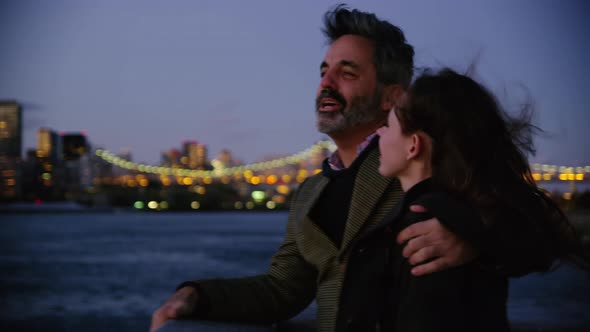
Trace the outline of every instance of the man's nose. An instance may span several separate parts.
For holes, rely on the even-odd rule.
[[[332,90],[337,90],[336,83],[334,79],[332,74],[328,71],[322,76],[320,83],[320,86],[321,90],[327,90],[325,89]]]

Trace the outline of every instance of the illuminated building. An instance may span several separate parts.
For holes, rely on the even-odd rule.
[[[35,175],[40,183],[38,197],[47,200],[56,200],[63,199],[65,182],[64,184],[65,171],[63,165],[63,154],[61,137],[54,131],[48,128],[39,128],[37,135],[37,160],[40,166],[36,175]]]
[[[22,146],[22,111],[20,105],[13,101],[0,101],[0,154],[3,156],[15,158],[20,158]]]
[[[37,141],[37,157],[40,158],[46,159],[53,163],[62,160],[62,146],[61,137],[55,132],[48,128],[41,128],[38,130]]]
[[[207,163],[207,150],[206,145],[200,144],[193,140],[189,141],[185,141],[183,144],[183,155],[181,159],[181,163],[187,168],[194,169],[206,169]]]
[[[20,171],[22,142],[22,111],[20,105],[14,101],[0,101],[0,198],[5,199],[15,199],[21,196],[21,175]]]
[[[197,146],[196,153],[196,168],[199,169],[204,169],[206,168],[207,160],[207,149],[206,145],[202,144],[198,144]]]

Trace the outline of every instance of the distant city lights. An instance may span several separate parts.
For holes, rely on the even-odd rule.
[[[261,202],[266,198],[266,193],[263,191],[255,190],[257,191],[252,191],[251,196],[254,200],[255,201],[260,203]]]
[[[212,170],[197,170],[146,165],[132,162],[117,156],[106,150],[96,149],[96,155],[111,164],[125,169],[138,171],[144,173],[149,173],[170,176],[170,175],[183,177],[196,178],[203,178],[203,181],[206,185],[212,183],[212,179],[218,179],[227,176],[237,175],[235,173],[243,173],[243,176],[247,179],[254,177],[253,172],[263,171],[286,166],[296,164],[308,158],[314,153],[323,149],[327,149],[334,152],[336,148],[332,142],[328,141],[321,141],[298,153],[285,157],[263,162],[253,163],[245,165],[232,167],[223,167],[221,163],[216,162],[212,162],[212,166],[216,167]],[[307,175],[307,172],[298,174],[297,181],[301,183]],[[283,175],[283,181],[287,183],[291,180],[287,181]],[[254,181],[260,183],[260,178]]]

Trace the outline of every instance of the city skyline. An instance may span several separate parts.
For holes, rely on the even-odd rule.
[[[159,164],[161,153],[188,139],[208,145],[211,157],[228,148],[239,159],[250,162],[272,155],[287,155],[303,150],[324,137],[316,131],[313,103],[319,78],[319,65],[327,45],[321,32],[321,15],[336,2],[289,5],[266,1],[246,6],[238,2],[175,2],[171,4],[152,2],[90,2],[58,1],[50,3],[25,1],[0,5],[0,35],[6,47],[0,63],[0,99],[14,99],[24,105],[23,149],[34,148],[37,129],[45,126],[59,132],[86,131],[94,147],[102,147],[116,153],[123,148],[130,149],[136,161]],[[590,73],[585,63],[586,43],[580,42],[589,24],[583,21],[588,6],[575,1],[558,5],[547,1],[483,4],[461,1],[446,6],[430,1],[393,3],[349,1],[350,6],[369,11],[400,26],[416,50],[417,66],[450,66],[463,71],[476,60],[476,77],[494,91],[512,110],[529,95],[537,108],[535,123],[547,132],[536,141],[538,153],[530,162],[583,166],[590,164],[590,154],[584,144],[588,141],[588,116],[584,109],[588,103],[585,83]]]

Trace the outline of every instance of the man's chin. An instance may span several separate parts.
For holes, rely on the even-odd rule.
[[[344,130],[343,126],[339,124],[331,124],[319,123],[318,121],[317,126],[317,130],[321,133],[331,136],[332,135],[336,135]]]
[[[326,134],[337,132],[343,129],[344,125],[342,115],[336,112],[317,112],[316,122],[316,126],[319,132]]]

